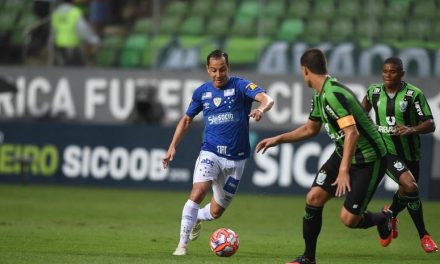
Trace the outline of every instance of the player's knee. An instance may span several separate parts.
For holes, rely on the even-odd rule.
[[[319,192],[311,190],[307,195],[306,198],[306,204],[317,207],[321,207],[324,206],[326,198]]]
[[[411,174],[405,174],[406,177],[401,177],[400,185],[401,185],[403,190],[405,193],[409,193],[418,192],[418,186]]]
[[[358,226],[359,220],[357,217],[352,217],[345,215],[341,214],[340,217],[341,222],[346,226],[350,228],[356,228]]]

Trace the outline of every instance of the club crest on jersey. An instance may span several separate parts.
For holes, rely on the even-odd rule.
[[[235,94],[235,89],[231,88],[233,89],[228,89],[224,91],[224,95],[225,97],[230,96],[236,95]]]
[[[212,92],[206,92],[202,94],[202,99],[201,97],[202,100],[207,99],[211,99],[212,97]]]
[[[393,166],[397,169],[395,170],[402,171],[404,168],[403,164],[399,161],[395,162],[394,162]]]
[[[253,90],[257,88],[259,86],[254,83],[250,83],[245,87],[248,88],[251,90]]]
[[[321,170],[320,172],[319,170],[319,172],[316,179],[316,183],[319,185],[323,185],[327,176],[326,171]]]
[[[219,97],[217,97],[213,99],[214,104],[216,107],[220,106],[220,105],[222,101],[223,100]]]
[[[399,104],[399,109],[401,112],[405,112],[408,106],[408,101],[404,100],[402,101],[400,101]]]
[[[386,119],[387,124],[391,126],[394,126],[396,124],[396,120],[394,116],[387,116]]]

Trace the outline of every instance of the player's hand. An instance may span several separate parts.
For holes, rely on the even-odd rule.
[[[175,148],[169,148],[166,154],[162,159],[163,168],[166,169],[168,168],[169,164],[169,162],[173,160],[175,153]]]
[[[395,135],[403,136],[413,134],[414,130],[412,127],[405,126],[401,125],[397,125],[395,126],[396,130]]]
[[[336,184],[337,188],[335,194],[336,197],[341,197],[341,196],[346,194],[346,192],[350,192],[351,191],[350,182],[350,178],[348,172],[345,172],[339,171],[338,175],[335,181],[330,185],[335,186]]]
[[[257,121],[260,121],[262,119],[263,115],[264,112],[260,109],[256,108],[257,109],[253,109],[249,115],[249,117],[253,118]]]
[[[270,137],[272,138],[268,138],[264,139],[258,143],[256,147],[256,151],[257,153],[261,151],[262,149],[262,154],[264,154],[267,149],[278,144],[277,139],[274,137]]]

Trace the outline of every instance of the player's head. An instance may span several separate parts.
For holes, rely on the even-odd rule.
[[[302,56],[301,55],[300,61],[302,72],[303,77],[308,86],[311,87],[311,81],[312,75],[327,75],[327,64],[326,59],[324,54],[321,50],[314,48],[306,50]]]
[[[384,61],[382,69],[382,77],[385,87],[395,88],[400,87],[402,79],[405,73],[403,69],[403,64],[401,59],[396,57],[389,57]]]
[[[229,76],[229,67],[228,54],[221,50],[213,50],[207,57],[207,63],[206,67],[207,71],[213,82],[213,85],[218,88],[222,87],[228,82]]]

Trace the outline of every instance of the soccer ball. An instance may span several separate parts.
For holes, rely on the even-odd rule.
[[[210,240],[210,247],[213,252],[218,256],[223,257],[228,257],[233,255],[238,250],[239,244],[239,240],[238,236],[235,232],[230,229],[226,228],[221,228],[212,233]]]

